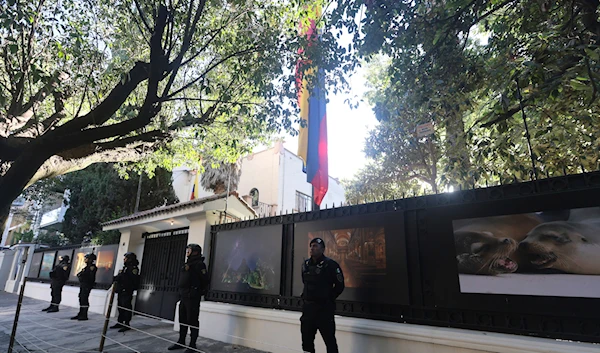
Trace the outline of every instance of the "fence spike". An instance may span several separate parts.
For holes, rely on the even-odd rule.
[[[580,167],[581,166],[582,173],[586,173],[585,168],[581,163]]]
[[[563,175],[566,176],[567,174],[566,167],[563,167]]]
[[[551,178],[550,177],[548,169],[545,170],[546,176],[547,178]]]

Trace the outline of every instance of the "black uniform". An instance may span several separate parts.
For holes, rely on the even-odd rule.
[[[180,332],[179,343],[185,343],[185,338],[187,334],[188,325],[198,327],[199,325],[199,317],[201,297],[208,288],[208,278],[207,269],[204,261],[204,257],[200,255],[189,256],[186,264],[182,265],[179,283],[180,302],[179,311],[179,322],[186,325],[180,325]],[[198,329],[191,328],[191,341],[190,346],[194,348],[198,337]]]
[[[87,315],[89,307],[89,295],[95,284],[95,280],[97,269],[96,264],[87,264],[77,275],[80,285],[79,299],[80,307],[80,312],[75,316],[70,319],[84,320],[88,319]]]
[[[51,283],[51,305],[44,310],[52,313],[58,311],[58,305],[60,304],[62,297],[62,289],[68,279],[70,271],[70,265],[68,260],[61,260],[54,268],[50,273]]]
[[[136,260],[132,260],[126,262],[123,268],[114,279],[115,287],[115,291],[118,295],[118,309],[119,313],[118,318],[118,323],[125,323],[129,324],[132,316],[132,303],[134,290],[139,289],[140,279],[138,264],[140,263]]]
[[[319,259],[313,262],[312,258],[305,261],[302,268],[302,279],[304,284],[304,288],[302,296],[304,302],[302,311],[301,322],[302,345],[303,351],[308,352],[315,353],[314,341],[317,330],[319,330],[327,347],[327,353],[338,353],[338,349],[335,334],[335,323],[334,319],[335,305],[335,299],[341,294],[344,289],[344,279],[342,271],[338,263],[332,259],[323,256]]]

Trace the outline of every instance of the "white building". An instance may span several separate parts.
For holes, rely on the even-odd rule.
[[[261,216],[268,216],[281,213],[312,211],[312,185],[306,181],[306,175],[302,170],[302,160],[295,154],[284,148],[282,142],[277,142],[273,147],[247,156],[242,159],[241,175],[237,191],[257,212]],[[195,180],[195,171],[185,168],[178,168],[173,171],[173,188],[180,201],[189,201]],[[345,191],[338,180],[330,176],[328,191],[321,205],[322,209],[331,207],[335,205],[339,206],[345,203]],[[199,198],[213,195],[212,191],[200,189]]]

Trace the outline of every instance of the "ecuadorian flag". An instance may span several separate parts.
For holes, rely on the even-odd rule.
[[[317,68],[312,68],[303,73],[307,76],[317,74],[314,86],[311,93],[307,88],[307,81],[298,64],[296,72],[296,78],[301,119],[305,121],[300,127],[298,150],[298,155],[303,159],[305,171],[307,175],[307,181],[313,185],[313,195],[315,204],[320,206],[323,199],[328,190],[328,156],[326,102],[326,92],[324,88],[324,74],[322,70]],[[302,30],[302,35],[307,35],[310,44],[318,41],[316,25],[315,20],[311,19],[309,27]],[[317,10],[315,15],[319,16],[321,11]],[[313,42],[312,38],[317,39]]]

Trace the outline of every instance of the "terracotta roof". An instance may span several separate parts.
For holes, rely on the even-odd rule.
[[[213,201],[225,198],[228,193],[224,193],[220,194],[217,194],[206,197],[193,200],[156,208],[145,211],[143,211],[117,219],[102,223],[101,226],[113,225],[155,216],[165,214],[184,209],[194,207]],[[237,192],[234,191],[229,193],[230,196],[234,196],[249,210],[254,214],[257,212],[249,206],[245,200],[242,199]]]

